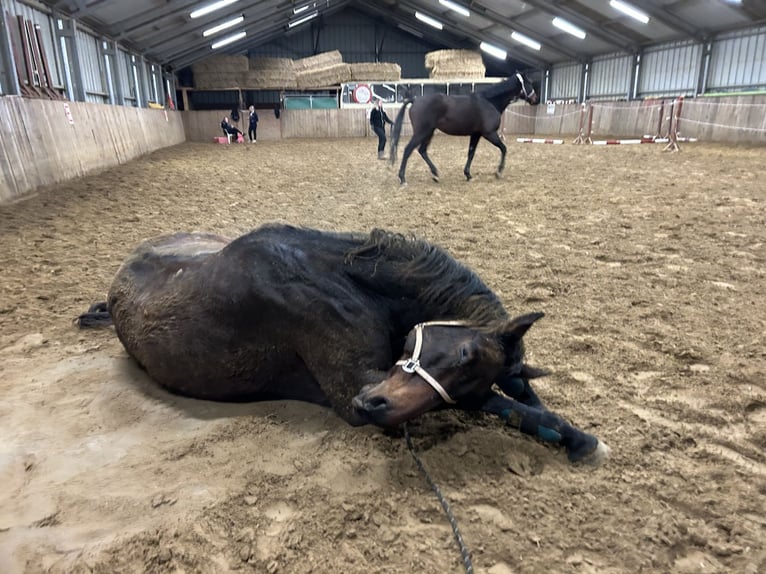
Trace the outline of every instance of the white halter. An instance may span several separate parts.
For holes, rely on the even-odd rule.
[[[432,321],[415,325],[416,341],[412,356],[408,359],[400,360],[396,362],[406,373],[416,373],[428,383],[442,398],[446,402],[450,404],[456,404],[456,401],[452,399],[443,386],[420,365],[420,356],[422,349],[423,335],[422,333],[425,326],[465,326],[466,323],[461,321]]]
[[[521,90],[524,95],[524,98],[527,99],[535,95],[535,91],[533,87],[530,94],[526,90],[524,79],[520,73],[515,74],[521,86]]]

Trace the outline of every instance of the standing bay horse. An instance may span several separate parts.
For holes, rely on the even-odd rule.
[[[427,150],[436,128],[449,135],[470,136],[468,156],[464,171],[467,180],[471,181],[470,167],[480,138],[484,137],[501,151],[501,158],[495,176],[500,177],[504,168],[507,148],[497,133],[503,112],[512,100],[521,98],[532,104],[537,104],[537,96],[531,82],[521,72],[482,91],[460,96],[450,96],[443,94],[432,94],[417,98],[406,98],[396,118],[391,134],[390,163],[395,166],[397,146],[406,109],[411,103],[410,114],[413,136],[404,150],[398,175],[401,185],[405,185],[405,171],[408,160],[413,150],[417,147],[419,152],[429,167],[434,181],[439,181],[439,175],[436,167],[427,155]]]
[[[528,435],[564,448],[570,461],[597,464],[605,459],[609,450],[599,439],[577,428],[543,406],[529,382],[545,373],[524,363],[523,335],[543,314],[533,313],[511,318],[494,292],[473,272],[432,243],[377,229],[368,234],[336,233],[270,223],[233,240],[212,234],[182,233],[152,239],[136,247],[117,272],[105,301],[78,317],[81,327],[113,324],[121,343],[153,380],[172,392],[206,400],[237,401],[295,399],[330,406],[351,425],[396,426],[433,409],[452,408],[493,413]]]

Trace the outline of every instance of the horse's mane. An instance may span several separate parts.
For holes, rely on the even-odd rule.
[[[424,307],[437,314],[442,313],[440,318],[465,320],[479,327],[489,328],[498,321],[506,318],[507,314],[499,299],[474,272],[456,260],[441,248],[424,240],[375,228],[363,244],[347,253],[345,262],[350,263],[355,259],[372,260],[375,265],[375,273],[379,275],[378,282],[384,284],[391,280],[405,281],[419,287],[419,300]],[[384,261],[394,265],[383,265]]]
[[[519,81],[514,75],[500,82],[492,85],[485,89],[478,92],[477,93],[489,101],[500,110],[505,108],[510,101],[514,97],[513,90],[520,90]]]

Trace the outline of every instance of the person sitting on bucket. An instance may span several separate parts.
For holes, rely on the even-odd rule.
[[[378,159],[385,159],[384,155],[384,151],[386,143],[385,123],[393,124],[393,123],[386,114],[382,107],[382,100],[378,98],[376,100],[376,107],[370,112],[370,123],[374,131],[378,137]]]

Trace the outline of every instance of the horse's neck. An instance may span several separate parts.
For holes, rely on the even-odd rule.
[[[488,90],[491,95],[485,95],[485,97],[499,112],[503,112],[508,105],[516,98],[520,87],[516,78],[512,78]]]
[[[354,261],[354,275],[359,283],[364,284],[366,289],[387,300],[392,315],[410,326],[415,323],[430,320],[446,320],[450,319],[473,320],[480,323],[486,323],[506,316],[505,310],[496,295],[470,270],[455,262],[453,267],[437,274],[429,273],[411,273],[406,270],[407,263],[381,259],[376,261]]]

